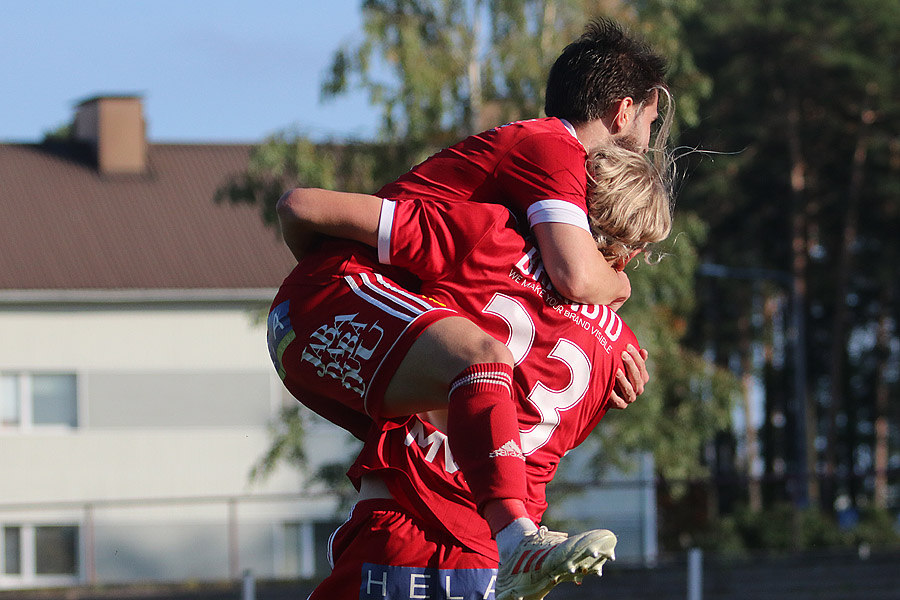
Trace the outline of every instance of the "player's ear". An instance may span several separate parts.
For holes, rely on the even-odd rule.
[[[616,103],[611,110],[615,112],[612,123],[611,133],[616,134],[626,130],[633,120],[635,113],[635,104],[633,98],[629,97],[625,97]]]

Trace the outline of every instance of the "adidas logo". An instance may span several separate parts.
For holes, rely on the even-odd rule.
[[[489,458],[504,457],[513,457],[525,460],[524,455],[519,446],[514,440],[510,440],[497,449],[489,453]]]
[[[512,571],[513,574],[525,573],[539,571],[548,555],[555,549],[555,546],[550,548],[535,551],[533,550],[528,550],[524,552],[516,563]]]

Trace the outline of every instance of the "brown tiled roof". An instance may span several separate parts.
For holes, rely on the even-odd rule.
[[[214,203],[215,191],[230,178],[247,170],[250,145],[148,144],[149,173],[139,176],[103,176],[95,169],[89,149],[77,144],[55,144],[0,144],[0,292],[26,290],[187,290],[276,288],[294,263],[272,227],[263,226],[257,207]]]

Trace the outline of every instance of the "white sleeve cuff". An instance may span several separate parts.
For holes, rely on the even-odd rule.
[[[529,226],[533,228],[535,224],[549,222],[564,223],[574,225],[590,232],[589,222],[586,213],[572,203],[561,200],[544,200],[535,203],[530,206],[527,211],[527,215]]]
[[[390,265],[390,245],[394,213],[396,203],[390,200],[382,199],[378,230],[378,242],[377,249],[379,262],[383,264]]]

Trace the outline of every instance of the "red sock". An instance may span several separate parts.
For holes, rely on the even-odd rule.
[[[516,518],[526,515],[523,502],[527,494],[524,456],[521,451],[517,412],[512,395],[512,367],[503,363],[484,363],[471,366],[460,373],[451,383],[448,408],[448,433],[451,450],[475,498],[479,510],[482,514],[486,502],[501,500],[513,500],[499,504],[505,509],[491,512],[491,529],[495,532]]]

